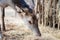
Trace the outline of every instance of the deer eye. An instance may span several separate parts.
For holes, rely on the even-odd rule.
[[[33,22],[29,21],[30,24],[33,24],[31,23]]]

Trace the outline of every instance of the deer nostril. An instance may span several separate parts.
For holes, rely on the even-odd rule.
[[[33,24],[31,23],[33,22],[29,21],[30,24]]]

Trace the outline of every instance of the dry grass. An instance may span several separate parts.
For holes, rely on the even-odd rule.
[[[7,29],[10,30],[5,32],[4,33],[4,38],[2,39],[7,40],[59,40],[59,33],[58,35],[59,31],[60,30],[52,29],[54,28],[44,27],[40,25],[40,27],[39,27],[41,31],[42,35],[43,36],[39,37],[33,35],[31,30],[27,29],[26,28],[21,26],[20,27],[16,27],[15,24],[14,27],[10,28],[12,26],[14,25],[9,25],[10,27],[7,28],[14,29],[12,30]]]
[[[44,34],[48,35],[48,34],[52,37],[54,37],[54,39],[59,40],[60,40],[60,30],[52,28],[51,28],[48,26],[44,26],[40,25],[40,29],[43,35]]]

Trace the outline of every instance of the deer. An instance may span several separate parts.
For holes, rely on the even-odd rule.
[[[30,19],[32,20],[28,20],[28,23],[32,26],[28,27],[33,31],[33,35],[34,34],[37,36],[41,36],[41,35],[38,25],[38,19],[36,15],[36,10],[37,4],[37,0],[0,0],[0,7],[2,7],[1,12],[2,10],[2,30],[5,31],[6,31],[5,26],[4,20],[5,14],[5,8],[9,6],[15,10],[17,13],[16,6],[20,8],[22,11],[26,13],[25,15],[32,18]],[[26,9],[26,10],[25,11],[25,9]]]

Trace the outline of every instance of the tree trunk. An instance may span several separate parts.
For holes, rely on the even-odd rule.
[[[1,30],[5,31],[5,24],[4,20],[5,14],[5,8],[2,8],[2,27],[3,29]]]

